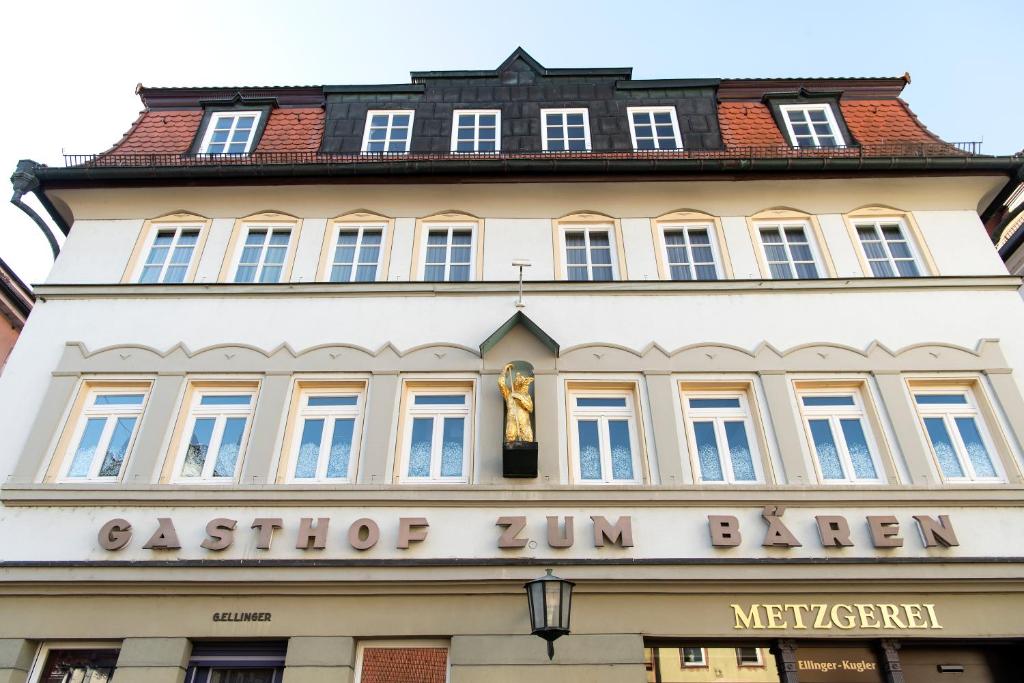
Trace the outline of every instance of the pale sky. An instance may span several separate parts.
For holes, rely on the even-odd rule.
[[[611,0],[471,2],[460,0],[398,0],[373,2],[278,0],[176,1],[172,3],[53,1],[5,4],[0,33],[0,59],[6,96],[0,115],[0,168],[7,179],[21,157],[59,166],[63,154],[102,152],[122,136],[142,108],[134,86],[206,86],[405,83],[411,70],[494,68],[519,44],[547,67],[633,67],[635,78],[857,76],[898,76],[909,70],[914,81],[902,94],[927,127],[948,141],[983,141],[984,154],[1009,154],[1024,148],[1024,48],[1024,3],[1020,0],[853,0],[849,2],[736,0]],[[29,285],[44,280],[53,260],[44,238],[29,218],[6,201],[0,204],[0,254]]]

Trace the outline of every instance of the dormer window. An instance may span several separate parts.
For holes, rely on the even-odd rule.
[[[676,112],[674,107],[629,107],[628,113],[634,150],[673,150],[682,148],[682,143],[676,118]]]
[[[366,124],[362,146],[362,153],[405,153],[409,151],[414,114],[413,110],[377,111],[370,110],[367,114]]]
[[[500,151],[500,110],[456,110],[453,114],[453,128],[451,146],[451,151],[464,153],[495,152]]]
[[[591,149],[588,109],[541,109],[542,128],[542,138],[543,150],[555,152],[568,151],[587,151]]]
[[[831,104],[801,104],[799,105],[783,105],[779,107],[787,129],[790,144],[796,147],[811,148],[845,146],[845,141],[838,125]]]
[[[249,110],[234,112],[219,112],[211,115],[204,138],[199,150],[199,154],[230,154],[237,155],[250,153],[259,121],[262,112]]]

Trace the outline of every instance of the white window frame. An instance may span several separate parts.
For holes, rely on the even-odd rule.
[[[715,274],[715,280],[723,279],[721,263],[721,258],[718,247],[718,237],[715,224],[710,223],[665,223],[660,225],[661,248],[668,280],[679,281],[711,281],[709,280],[699,280],[696,276],[696,269],[693,260],[692,245],[690,241],[690,230],[706,230],[709,237],[709,245],[711,249]],[[670,261],[666,236],[667,231],[683,231],[685,235],[687,252],[690,257],[689,271],[692,276],[690,280],[675,280],[672,276],[672,262]]]
[[[860,389],[852,387],[809,387],[797,389],[796,395],[806,441],[819,483],[825,485],[876,485],[886,483],[886,474],[882,465],[878,439],[874,433],[874,426],[869,418],[867,406]],[[859,419],[866,439],[876,476],[873,480],[854,477],[855,472],[840,420],[853,418]],[[840,479],[826,479],[823,474],[810,424],[811,419],[828,421],[831,432],[844,473],[844,477]],[[852,397],[854,406],[805,406],[803,398],[816,396]]]
[[[573,282],[607,282],[619,280],[617,245],[617,236],[614,223],[606,224],[569,224],[561,225],[559,233],[563,271],[563,279],[569,282],[569,273],[570,265],[568,261],[568,249],[566,237],[568,232],[584,232],[587,275],[587,280]],[[591,258],[590,232],[607,232],[609,243],[612,275],[611,280],[593,280],[593,264]],[[599,267],[604,267],[604,264],[595,264]],[[573,266],[580,267],[580,263]]]
[[[652,106],[648,107],[627,107],[627,114],[632,143],[634,151],[683,151],[683,145],[675,106]],[[659,136],[655,133],[654,139],[655,147],[653,150],[639,150],[638,145],[636,131],[636,125],[633,118],[633,113],[646,113],[651,115],[652,127],[656,125],[653,121],[653,115],[656,113],[665,113],[666,111],[670,114],[676,147],[663,150],[660,145]]]
[[[191,393],[190,400],[171,477],[171,482],[179,484],[230,485],[236,483],[246,452],[259,392],[257,387],[224,386],[226,387],[195,387]],[[211,418],[215,419],[206,458],[200,477],[187,477],[181,474],[197,418]],[[246,421],[240,442],[233,474],[229,477],[214,477],[213,473],[220,450],[226,420],[232,417],[245,417]],[[252,400],[246,405],[228,405],[202,406],[201,401],[204,396],[221,395],[242,395],[249,394]]]
[[[361,147],[361,154],[378,154],[382,155],[393,154],[408,154],[411,149],[415,111],[410,109],[402,109],[398,110],[367,110]],[[381,151],[369,151],[368,148],[372,117],[381,115],[388,117],[384,142],[385,149]],[[409,115],[408,136],[405,142],[405,149],[400,152],[387,150],[392,141],[391,134],[394,127],[393,120],[398,115]]]
[[[471,234],[469,269],[469,277],[466,283],[476,280],[477,256],[477,242],[478,238],[476,222],[436,222],[436,223],[422,223],[419,268],[419,281],[426,281],[427,253],[429,246],[429,236],[432,231],[447,230],[445,250],[444,278],[440,280],[432,280],[428,282],[465,282],[461,280],[454,281],[449,279],[452,265],[451,257],[453,232],[469,230]],[[453,265],[464,265],[461,263]]]
[[[364,235],[366,231],[381,231],[381,240],[378,250],[378,255],[375,265],[375,275],[373,281],[379,281],[383,279],[382,267],[384,251],[386,245],[388,224],[383,222],[370,222],[366,223],[339,223],[334,226],[333,238],[328,257],[326,278],[328,282],[370,282],[356,279],[357,270],[360,265],[369,265],[358,260],[362,252]],[[355,232],[357,236],[352,270],[348,280],[336,280],[332,277],[334,268],[339,263],[335,260],[341,234]]]
[[[952,385],[939,387],[934,386],[918,387],[910,386],[910,397],[915,409],[921,434],[939,475],[944,482],[962,484],[1005,482],[1006,478],[999,454],[995,447],[990,427],[981,410],[973,387]],[[952,442],[954,452],[965,475],[964,477],[949,477],[944,472],[924,422],[924,417],[941,417]],[[954,417],[972,417],[976,425],[995,473],[995,477],[982,477],[977,475],[955,421]],[[958,394],[966,396],[967,404],[954,404],[922,405],[917,402],[916,396],[922,394]]]
[[[905,221],[901,218],[859,218],[851,220],[855,238],[859,249],[868,267],[868,272],[864,274],[873,277],[885,277],[875,275],[872,266],[872,261],[881,261],[881,259],[872,259],[867,252],[859,232],[860,227],[869,227],[874,230],[886,256],[884,260],[889,266],[893,273],[892,277],[924,277],[930,274],[925,267],[915,240]],[[900,275],[896,265],[896,260],[903,261],[909,260],[904,258],[897,259],[893,256],[889,242],[884,236],[882,229],[882,225],[896,225],[911,254],[911,259],[918,271],[917,276],[908,276]]]
[[[588,152],[592,151],[591,131],[589,121],[589,108],[541,108],[540,113],[540,119],[542,142],[542,150],[546,152],[560,153],[569,152]],[[568,150],[567,114],[582,114],[585,140],[585,150]],[[546,122],[548,114],[562,114],[562,127],[565,135],[561,140],[565,142],[566,150],[550,150]]]
[[[286,478],[286,483],[297,484],[333,483],[344,484],[354,482],[358,466],[365,408],[365,390],[351,386],[303,388],[300,386],[297,396],[298,404],[295,409],[292,427],[292,436]],[[336,419],[352,419],[354,423],[347,471],[344,477],[328,477],[327,473],[330,457],[330,448]],[[306,419],[323,419],[324,423],[318,455],[316,473],[314,477],[297,477],[296,472]],[[309,397],[333,397],[336,396],[354,396],[357,404],[349,406],[308,406]]]
[[[847,144],[836,119],[832,106],[826,103],[819,104],[798,104],[780,105],[780,112],[786,127],[790,145],[794,147],[799,147],[792,123],[788,115],[789,111],[803,111],[810,122],[809,111],[823,111],[832,132],[831,137],[835,137],[837,147],[843,147]],[[803,149],[828,149],[833,146],[823,146],[819,144],[818,135],[813,128],[813,124],[809,124],[812,138],[815,145]]]
[[[474,387],[461,383],[454,383],[448,388],[441,382],[425,387],[409,387],[406,391],[402,419],[403,423],[400,466],[398,482],[408,484],[465,484],[469,482],[472,463],[475,413]],[[414,419],[418,417],[433,417],[433,429],[431,442],[430,473],[427,477],[413,477],[408,474]],[[446,417],[464,417],[462,473],[459,477],[441,476],[444,422]],[[464,395],[466,400],[463,404],[437,405],[416,405],[415,396],[445,396]]]
[[[691,668],[704,668],[708,667],[708,661],[706,648],[702,647],[687,646],[679,647],[680,664],[682,669]],[[700,651],[700,655],[701,657],[699,662],[687,662],[685,658],[685,649],[696,649]]]
[[[772,262],[769,258],[767,248],[768,244],[764,241],[762,229],[777,229],[783,240],[782,245],[785,249],[787,257],[786,263],[792,275],[791,280],[824,279],[828,277],[817,241],[817,235],[809,220],[791,220],[763,221],[755,222],[755,228],[766,270],[766,276],[770,279],[780,279],[774,277],[771,271]],[[790,244],[785,233],[786,229],[800,227],[807,238],[807,242],[817,274],[817,278],[803,278],[798,275]]]
[[[151,388],[103,386],[96,388],[86,388],[86,396],[81,408],[73,418],[73,427],[58,475],[58,481],[63,483],[86,482],[117,482],[121,480],[135,444],[148,400]],[[136,419],[118,474],[114,476],[99,476],[99,471],[105,458],[115,426],[119,417],[135,417]],[[106,421],[100,437],[87,475],[83,477],[72,477],[68,475],[89,418],[105,417]],[[116,405],[100,406],[93,405],[99,395],[142,395],[142,401],[139,405],[121,406]]]
[[[50,640],[40,642],[37,648],[25,680],[29,683],[40,683],[43,675],[43,669],[51,651],[56,650],[123,650],[123,641],[119,640],[109,641]]]
[[[457,109],[453,111],[451,141],[451,151],[458,154],[489,154],[501,152],[502,123],[500,109]],[[479,135],[481,115],[492,115],[496,116],[495,135],[495,149],[491,151],[479,151],[480,140]],[[459,127],[459,117],[465,115],[471,115],[475,118],[473,127],[474,135],[472,141],[474,149],[470,151],[461,151],[457,149],[459,141],[466,142],[457,138]]]
[[[764,661],[761,648],[757,646],[737,646],[736,651],[737,665],[740,667],[764,667]],[[740,650],[745,647],[755,650],[756,656],[756,662],[744,662]]]
[[[198,154],[212,154],[207,151],[212,143],[212,136],[216,129],[216,122],[227,117],[234,119],[228,131],[229,144],[237,125],[238,118],[245,116],[254,116],[255,118],[250,134],[245,146],[245,150],[241,154],[227,152],[213,153],[213,156],[237,156],[250,154],[263,116],[263,110],[234,110],[213,113],[208,121],[202,142]]]
[[[758,437],[751,404],[747,392],[741,389],[703,389],[693,391],[683,390],[682,400],[686,438],[695,480],[698,484],[721,485],[759,485],[765,482]],[[724,422],[743,420],[747,435],[747,440],[755,475],[755,480],[736,480],[724,424]],[[694,424],[695,421],[713,421],[723,480],[704,480],[700,465],[699,452]],[[739,399],[740,404],[739,408],[691,408],[689,399]]]
[[[195,232],[197,236],[196,244],[192,246],[192,254],[189,261],[185,266],[186,272],[182,283],[187,283],[194,263],[202,241],[204,224],[200,223],[165,223],[153,225],[147,238],[144,248],[139,256],[139,261],[136,265],[133,282],[142,283],[142,276],[147,266],[149,257],[154,247],[156,239],[161,232],[174,232],[171,244],[167,247],[168,251],[166,259],[160,267],[160,272],[156,281],[147,284],[165,284],[164,279],[168,269],[171,265],[171,259],[183,232]]]
[[[447,652],[446,683],[451,680],[451,640],[434,639],[430,640],[362,640],[357,643],[354,677],[354,683],[361,683],[365,649],[397,649],[420,648],[444,648]]]
[[[577,485],[616,486],[642,485],[644,482],[643,459],[640,449],[642,440],[640,430],[641,421],[634,391],[630,389],[603,389],[569,386],[567,391],[571,454],[570,457],[574,481]],[[632,479],[613,479],[612,474],[612,466],[609,429],[608,424],[609,420],[626,418],[629,426],[630,443],[633,475]],[[598,421],[598,436],[602,479],[583,479],[581,470],[578,422],[582,420]],[[625,398],[626,404],[624,408],[616,407],[578,407],[577,398]]]
[[[253,223],[245,224],[240,232],[239,239],[234,258],[233,276],[230,282],[234,284],[256,285],[263,284],[280,284],[288,281],[289,273],[289,265],[295,245],[295,237],[297,230],[297,225],[292,223]],[[276,233],[286,231],[290,234],[283,261],[280,265],[281,271],[278,281],[264,283],[260,281],[264,269],[267,265],[266,258],[271,236]],[[238,282],[238,275],[239,269],[242,265],[241,260],[249,235],[254,231],[266,231],[266,236],[262,245],[253,280],[249,282]]]

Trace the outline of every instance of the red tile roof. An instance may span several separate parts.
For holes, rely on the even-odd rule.
[[[447,676],[447,650],[443,648],[424,648],[366,648],[363,653],[361,676],[361,683],[445,683]]]
[[[756,102],[721,102],[718,107],[720,127],[724,144],[727,148],[751,146],[770,146],[787,144],[766,105]]]
[[[203,115],[203,111],[144,111],[122,138],[108,153],[117,154],[170,153],[184,153],[189,150]]]
[[[273,110],[263,134],[255,151],[271,153],[288,152],[315,152],[319,149],[324,129],[325,115],[323,108],[290,108]]]

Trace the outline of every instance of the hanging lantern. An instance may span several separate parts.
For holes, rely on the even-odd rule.
[[[570,632],[570,621],[572,590],[576,583],[553,576],[552,569],[547,569],[544,577],[525,583],[528,600],[532,634],[540,637],[546,640],[549,659],[554,657],[553,641]]]

